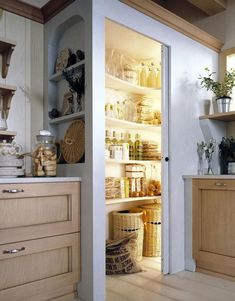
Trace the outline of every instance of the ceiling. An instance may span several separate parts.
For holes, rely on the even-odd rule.
[[[168,10],[179,16],[192,23],[200,20],[206,17],[214,15],[223,11],[226,9],[227,0],[151,0],[154,2],[162,6]],[[45,4],[49,2],[49,0],[20,0],[23,2],[30,4],[39,8],[42,8]]]
[[[48,1],[49,3],[49,0],[20,0],[23,2],[30,4],[39,8],[43,7]]]
[[[226,8],[227,0],[151,0],[154,2],[158,4],[177,15],[190,22],[193,23],[209,16],[211,16],[226,10]]]

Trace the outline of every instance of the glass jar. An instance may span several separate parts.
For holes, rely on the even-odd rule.
[[[56,146],[54,142],[54,138],[48,131],[47,134],[41,134],[36,136],[37,140],[37,143],[33,152],[33,175],[39,177],[52,177],[56,176],[57,150]]]

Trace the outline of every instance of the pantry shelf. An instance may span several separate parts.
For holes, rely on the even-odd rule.
[[[160,97],[161,95],[161,89],[157,89],[139,86],[126,81],[120,79],[114,76],[107,74],[106,74],[105,78],[106,84],[106,88],[110,88],[112,89],[125,91],[129,93],[137,94],[142,95],[156,96]]]
[[[105,161],[106,163],[123,164],[154,164],[158,163],[161,159],[157,160],[150,160],[152,161],[148,160],[122,160],[110,159],[106,159]],[[159,157],[161,157],[161,153],[158,153]]]
[[[59,72],[58,72],[50,76],[49,79],[50,81],[59,82],[63,77],[63,75],[61,71]],[[85,60],[83,60],[79,62],[70,66],[67,68],[65,68],[65,71],[68,71],[76,68],[80,66],[85,64]]]
[[[74,120],[79,119],[83,119],[85,115],[85,113],[86,112],[83,111],[79,112],[63,116],[56,118],[53,119],[48,122],[51,124],[59,124]]]
[[[105,118],[106,122],[106,126],[123,128],[124,129],[128,129],[143,130],[154,131],[155,133],[156,129],[162,130],[161,129],[161,125],[154,125],[144,124],[133,122],[128,121],[124,120],[116,119],[111,117],[107,117]]]
[[[122,203],[138,201],[156,200],[160,200],[161,198],[161,196],[148,196],[144,197],[137,197],[117,199],[106,199],[106,205],[109,205]]]

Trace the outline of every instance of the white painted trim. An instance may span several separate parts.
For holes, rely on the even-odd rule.
[[[162,45],[162,60],[161,58],[162,66],[162,171],[161,169],[162,175],[162,235],[161,233],[162,239],[162,271],[164,275],[170,272],[169,263],[169,247],[170,243],[169,226],[169,183],[169,164],[171,163],[165,161],[165,157],[169,157],[169,128],[168,124],[169,118],[169,87],[170,83],[169,80],[170,64],[169,49],[166,45]]]

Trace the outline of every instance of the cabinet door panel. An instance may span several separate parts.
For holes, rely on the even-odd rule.
[[[193,257],[196,261],[197,268],[214,272],[231,277],[235,277],[235,228],[234,224],[235,218],[235,180],[224,180],[216,179],[214,180],[193,180]]]
[[[0,244],[25,240],[62,234],[80,231],[80,183],[70,182],[68,183],[47,183],[25,184],[0,184]],[[2,191],[10,191],[17,188],[20,192],[14,193]]]
[[[41,291],[42,287],[46,292],[48,284],[45,287],[45,282],[51,284],[50,289],[56,289],[53,284],[63,282],[57,288],[78,282],[79,278],[79,233],[65,235],[29,241],[23,241],[19,243],[12,244],[8,244],[0,246],[0,300],[24,300],[24,298],[35,295]],[[22,250],[18,252],[8,253],[13,250]],[[21,299],[16,296],[20,295]]]
[[[229,256],[235,256],[235,228],[234,224],[235,218],[235,191],[219,191],[207,190],[202,191],[201,206],[201,250],[224,255]]]

